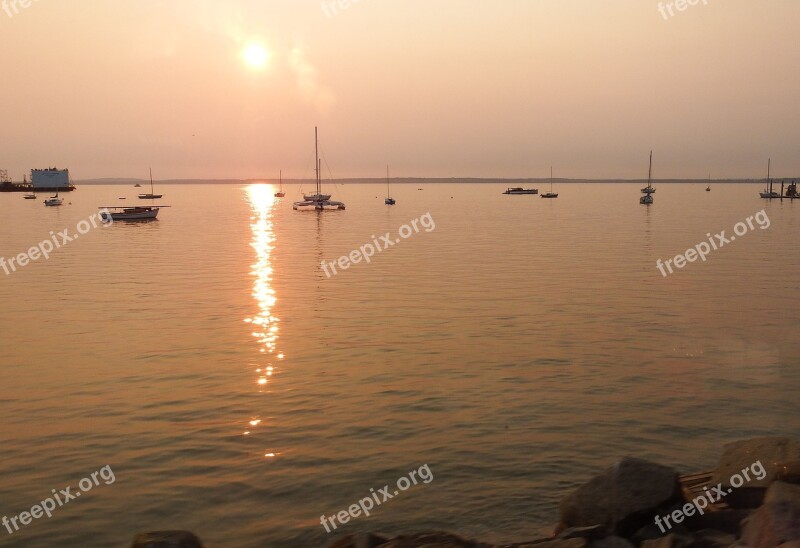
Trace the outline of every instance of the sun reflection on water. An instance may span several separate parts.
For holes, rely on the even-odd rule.
[[[253,213],[251,219],[252,241],[251,245],[255,251],[256,261],[251,271],[254,281],[252,294],[258,306],[258,311],[254,316],[243,320],[252,326],[252,335],[258,342],[260,357],[255,368],[256,378],[255,382],[259,393],[265,393],[273,375],[276,371],[276,361],[284,358],[284,354],[277,351],[279,319],[272,313],[276,302],[276,297],[272,282],[273,269],[271,256],[274,248],[275,238],[272,219],[273,211],[276,202],[271,185],[255,185],[247,186],[247,194]],[[252,429],[243,433],[248,436],[253,432],[252,428],[265,427],[260,417],[250,417],[247,424]],[[264,455],[268,458],[273,458],[280,453],[269,450]]]

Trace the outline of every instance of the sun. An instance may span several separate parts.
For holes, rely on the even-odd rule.
[[[269,53],[265,47],[257,43],[253,43],[246,46],[242,52],[242,57],[246,65],[253,70],[260,70],[266,67],[269,60]]]

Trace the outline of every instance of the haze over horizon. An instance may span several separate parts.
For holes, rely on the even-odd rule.
[[[68,4],[42,0],[15,11],[0,11],[0,42],[4,47],[5,100],[0,105],[5,143],[0,163],[17,180],[31,169],[55,165],[70,168],[74,179],[147,178],[150,165],[157,179],[252,179],[282,170],[287,180],[313,177],[313,127],[319,126],[323,154],[334,178],[380,178],[390,164],[393,177],[546,178],[553,164],[557,178],[646,179],[649,150],[654,149],[654,179],[756,179],[765,177],[767,158],[771,157],[774,178],[800,174],[800,49],[796,45],[800,3],[787,0],[703,2],[665,19],[657,1],[509,0],[493,3],[474,0],[405,1],[364,0],[332,13],[331,4],[312,0],[275,1],[235,0],[114,1],[76,0]]]

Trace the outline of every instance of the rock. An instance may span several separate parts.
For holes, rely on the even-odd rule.
[[[636,548],[629,541],[623,538],[616,536],[612,536],[604,539],[594,541],[589,544],[589,548]]]
[[[774,482],[768,490],[763,505],[742,523],[742,542],[751,548],[771,548],[787,542],[800,540],[800,486],[782,482]]]
[[[778,473],[776,480],[791,483],[800,483],[800,461],[796,461],[792,462],[789,462],[780,467]]]
[[[359,533],[357,534],[351,534],[342,538],[330,545],[330,548],[375,548],[383,545],[389,539],[369,533]]]
[[[382,548],[487,548],[491,548],[491,545],[466,540],[453,534],[435,532],[437,533],[425,533],[405,536],[400,536],[389,540],[383,544],[379,545]]]
[[[582,538],[599,540],[605,537],[605,527],[601,525],[593,525],[595,526],[579,527],[572,527],[564,530],[558,534],[557,539],[563,539]]]
[[[132,548],[204,548],[201,540],[191,532],[175,530],[176,531],[161,531],[138,534],[133,540]]]
[[[684,521],[684,525],[691,531],[699,531],[705,529],[711,529],[734,535],[739,535],[741,522],[751,514],[752,510],[730,509],[711,512],[707,512],[702,515],[696,513]]]
[[[672,533],[664,537],[657,539],[643,541],[639,548],[693,548],[694,544],[694,539],[690,535],[679,533]]]
[[[678,479],[678,473],[672,468],[636,458],[625,458],[566,497],[560,505],[561,522],[559,526],[560,531],[570,527],[577,527],[603,525],[608,534],[616,534],[626,537],[641,527],[652,522],[654,514],[662,507],[680,499],[681,491]]]
[[[569,539],[545,539],[526,543],[492,547],[493,548],[586,548],[587,544],[585,538],[573,538]]]
[[[730,443],[726,446],[711,481],[712,485],[722,484],[725,491],[732,490],[726,494],[725,502],[733,508],[755,508],[761,504],[765,491],[774,481],[778,480],[784,469],[789,463],[800,461],[800,442],[784,437],[764,437]]]
[[[728,548],[735,544],[736,542],[737,535],[710,529],[705,529],[694,533],[695,546],[700,546],[704,548]]]

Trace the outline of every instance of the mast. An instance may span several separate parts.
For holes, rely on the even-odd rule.
[[[550,178],[551,188],[551,192],[552,194],[553,177],[553,169],[551,165],[551,174]]]
[[[768,167],[767,188],[770,192],[772,191],[770,178],[771,158],[769,158],[768,161]]]
[[[652,187],[651,186],[652,168],[652,149],[650,152],[650,160],[648,176],[648,188]]]
[[[318,146],[318,129],[315,125],[315,151],[316,163],[315,167],[316,173],[316,189],[317,195],[321,195],[320,180],[320,164]]]
[[[280,188],[281,193],[282,191],[282,170],[280,170],[279,172]]]
[[[389,170],[389,166],[387,164],[387,173],[386,177],[387,187],[387,198],[391,197],[390,196]]]
[[[152,175],[152,169],[150,166],[150,176],[151,190],[150,197],[152,201],[154,198],[153,180]]]

